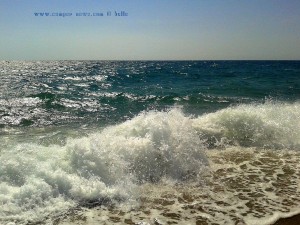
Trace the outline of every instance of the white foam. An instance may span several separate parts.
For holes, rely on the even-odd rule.
[[[267,190],[274,188],[270,179],[278,180],[282,174],[288,173],[285,168],[290,168],[289,164],[296,165],[297,157],[294,159],[284,158],[284,153],[293,150],[299,150],[300,130],[300,103],[289,104],[270,103],[262,105],[243,105],[229,108],[195,118],[184,115],[180,109],[173,109],[167,112],[153,112],[142,113],[134,118],[118,125],[108,127],[82,138],[68,139],[66,145],[62,146],[55,145],[45,146],[39,144],[18,142],[1,145],[0,154],[0,206],[0,221],[23,223],[44,220],[47,216],[63,212],[79,204],[90,202],[104,203],[109,202],[130,201],[139,197],[140,184],[147,182],[158,182],[162,180],[168,180],[185,182],[188,177],[196,177],[198,182],[204,180],[202,171],[210,165],[212,170],[233,168],[232,177],[225,177],[219,180],[215,177],[200,190],[212,198],[207,206],[214,210],[219,210],[218,215],[212,218],[217,222],[224,221],[232,221],[229,217],[221,216],[233,210],[237,213],[236,217],[252,224],[256,223],[256,216],[245,216],[249,209],[248,200],[243,201],[237,197],[237,193],[247,199],[250,194],[243,189],[231,189],[219,194],[214,192],[210,184],[219,185],[229,179],[240,178],[239,184],[243,185],[250,181],[247,177],[256,174],[259,183],[250,183],[249,189],[250,193],[260,193],[269,200],[262,204],[266,208],[265,212],[257,211],[264,222],[273,221],[279,217],[287,216],[294,212],[291,206],[280,206],[281,197]],[[272,169],[273,173],[264,183],[267,172],[262,160],[266,160],[264,149],[274,154],[266,159],[270,161],[267,169]],[[293,182],[299,181],[299,177],[291,177],[290,192],[299,190],[299,186],[295,187]],[[227,153],[222,157],[219,150],[210,151],[207,147],[212,148],[222,147]],[[282,167],[272,167],[272,157],[281,163]],[[217,202],[228,202],[229,207],[220,207]],[[250,162],[247,157],[256,159],[255,163]],[[213,158],[217,158],[220,163],[212,163]],[[231,154],[233,159],[222,161]],[[235,148],[232,155],[230,148]],[[238,152],[243,152],[241,158]],[[285,159],[277,160],[281,156]],[[272,202],[277,203],[274,207]]]
[[[0,167],[0,204],[6,206],[0,209],[0,219],[6,221],[14,220],[27,221],[37,221],[51,214],[63,211],[81,202],[92,201],[100,202],[124,200],[134,198],[136,185],[148,181],[158,181],[165,177],[181,180],[193,174],[199,175],[203,167],[208,162],[202,150],[206,148],[198,137],[196,132],[192,128],[190,119],[177,110],[168,112],[153,112],[142,114],[133,119],[122,124],[106,128],[100,132],[95,133],[87,137],[76,139],[68,139],[66,146],[45,146],[29,143],[17,144],[8,149],[2,150],[0,158],[1,163]]]
[[[232,144],[250,147],[279,148],[300,149],[300,104],[298,103],[291,104],[281,103],[270,103],[255,105],[242,105],[235,107],[231,107],[196,118],[193,125],[199,133],[208,138],[214,138],[211,141],[215,142],[215,145],[226,144]]]

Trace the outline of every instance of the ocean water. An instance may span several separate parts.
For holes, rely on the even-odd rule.
[[[300,61],[0,61],[0,224],[69,224],[77,220],[87,224],[248,224],[270,225],[279,218],[300,213]],[[97,218],[87,216],[97,208]]]

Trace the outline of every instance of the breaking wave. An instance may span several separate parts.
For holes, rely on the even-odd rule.
[[[225,149],[229,146],[253,147],[263,149],[279,149],[300,150],[300,104],[267,103],[256,105],[242,105],[228,108],[212,113],[196,117],[186,115],[179,109],[173,109],[163,112],[152,111],[142,113],[135,117],[118,125],[108,127],[81,138],[69,138],[64,146],[54,145],[45,146],[34,143],[17,143],[6,148],[2,146],[0,157],[0,221],[14,221],[20,223],[33,222],[43,220],[49,216],[61,213],[75,206],[92,202],[102,204],[133,201],[139,197],[137,189],[142,183],[149,182],[155,183],[165,179],[172,180],[176,182],[201,181],[205,172],[209,169],[209,157],[206,153],[212,149]]]

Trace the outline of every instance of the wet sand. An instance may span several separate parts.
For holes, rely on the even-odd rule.
[[[59,219],[53,222],[57,225],[77,225],[104,224],[102,225],[117,224],[148,225],[178,224],[199,225],[206,225],[210,224],[204,220],[200,220],[198,216],[193,220],[188,221],[184,221],[178,220],[178,214],[174,213],[165,214],[171,220],[162,220],[150,215],[150,211],[145,210],[142,212],[133,211],[129,212],[126,212],[118,210],[105,210],[101,207],[97,207],[92,210],[88,210],[61,220]],[[282,218],[272,225],[300,225],[300,214],[287,218]]]
[[[274,225],[300,225],[300,214],[296,215],[292,217],[288,218],[283,218],[278,220]]]

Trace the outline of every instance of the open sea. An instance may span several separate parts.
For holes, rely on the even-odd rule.
[[[270,225],[280,218],[300,214],[300,61],[0,61],[0,224],[8,225],[31,224],[122,224],[159,225],[163,224],[230,225]]]

